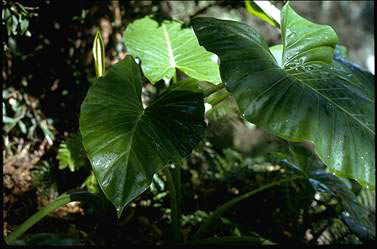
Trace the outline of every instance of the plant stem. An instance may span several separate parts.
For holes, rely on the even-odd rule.
[[[225,93],[221,96],[219,96],[212,100],[211,101],[209,104],[211,104],[213,108],[215,106],[226,99],[228,97],[231,95],[230,92],[227,92]]]
[[[205,98],[217,91],[223,89],[225,85],[223,84],[225,83],[221,83],[219,84],[214,86],[204,91],[203,90],[203,94],[204,98]]]
[[[180,216],[178,207],[179,207],[176,188],[174,182],[174,180],[171,173],[171,168],[167,168],[164,170],[167,177],[167,181],[169,190],[170,203],[171,209],[172,225],[174,241],[178,243],[181,242],[180,223]]]
[[[42,208],[36,213],[30,217],[5,238],[5,241],[8,245],[25,233],[26,231],[43,218],[58,208],[63,206],[68,203],[74,201],[84,201],[82,200],[93,202],[97,205],[100,198],[94,194],[87,192],[79,192],[70,194],[64,193],[56,199],[47,206]]]
[[[260,187],[254,190],[244,194],[229,201],[224,204],[218,208],[216,210],[200,227],[197,231],[193,236],[192,240],[197,240],[204,236],[205,235],[215,223],[223,214],[225,212],[235,205],[239,203],[241,201],[255,194],[264,190],[280,184],[284,182],[288,182],[299,178],[303,178],[303,176],[294,176],[292,177],[273,182]]]
[[[181,222],[181,208],[182,204],[181,191],[181,165],[178,165],[176,164],[174,169],[172,170],[174,183],[176,192],[177,206],[177,214],[178,218],[179,226],[181,225],[180,220]]]
[[[175,73],[173,75],[172,82],[173,84],[177,82],[177,73],[175,70]]]

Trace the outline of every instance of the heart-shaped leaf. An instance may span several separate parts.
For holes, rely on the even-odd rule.
[[[165,92],[150,104],[147,108],[143,108],[141,99],[142,85],[140,68],[131,56],[127,56],[124,60],[112,66],[105,76],[98,79],[90,89],[81,107],[80,128],[84,147],[87,153],[100,186],[108,199],[114,204],[119,216],[125,205],[142,193],[150,186],[153,175],[166,166],[169,162],[179,160],[188,155],[200,140],[206,127],[204,120],[204,109],[203,96],[195,80],[191,79],[174,84]]]
[[[216,55],[212,54],[200,46],[192,29],[183,27],[183,23],[176,21],[164,21],[160,23],[147,16],[128,25],[124,34],[124,38],[129,54],[140,58],[142,62],[141,66],[144,74],[153,84],[163,78],[170,80],[178,69],[192,78],[217,84],[221,82],[218,64],[215,59]]]
[[[282,31],[283,49],[281,65],[276,61],[263,38],[253,28],[239,22],[218,20],[214,18],[197,18],[193,20],[193,27],[201,45],[219,56],[221,77],[227,90],[235,97],[243,117],[249,121],[289,141],[308,141],[315,144],[315,151],[330,170],[339,176],[354,178],[363,185],[368,185],[375,188],[374,95],[374,76],[358,70],[340,60],[332,61],[334,49],[338,39],[332,27],[314,24],[299,16],[286,4],[282,11]]]

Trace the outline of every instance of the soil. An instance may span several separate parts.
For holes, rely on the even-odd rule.
[[[39,146],[39,148],[30,153],[31,143],[23,147],[21,145],[17,154],[13,157],[5,159],[3,163],[3,217],[4,221],[3,226],[3,235],[6,236],[12,231],[11,227],[14,225],[19,225],[17,221],[22,222],[35,212],[39,208],[47,205],[51,200],[44,198],[39,195],[39,190],[33,186],[32,175],[32,171],[50,146],[45,138]],[[70,214],[80,213],[83,214],[83,210],[79,202],[72,202],[56,210],[52,216],[54,217],[61,218]],[[22,145],[24,141],[18,141]],[[17,218],[12,218],[14,214]]]

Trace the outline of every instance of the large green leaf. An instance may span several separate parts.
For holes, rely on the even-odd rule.
[[[216,84],[221,82],[218,64],[213,58],[217,57],[200,46],[194,33],[191,28],[184,28],[182,23],[175,21],[164,21],[160,23],[147,16],[128,25],[124,35],[125,41],[129,54],[140,58],[143,72],[146,77],[153,83],[163,78],[171,80],[177,68],[189,76],[196,79],[210,82]]]
[[[81,107],[80,126],[83,144],[90,160],[99,184],[106,196],[116,206],[119,216],[125,205],[138,196],[150,186],[154,174],[163,168],[171,161],[175,161],[187,156],[200,140],[206,127],[204,120],[204,106],[202,93],[197,86],[197,82],[191,79],[174,84],[146,108],[143,108],[141,99],[142,85],[140,68],[131,56],[127,56],[124,60],[112,66],[105,76],[98,79],[96,83],[90,89]]]
[[[221,77],[227,89],[235,97],[243,117],[249,121],[289,141],[308,141],[315,144],[315,151],[330,170],[340,176],[354,178],[362,184],[375,187],[374,94],[374,76],[360,71],[341,60],[332,61],[333,52],[338,39],[331,27],[312,23],[299,16],[286,4],[282,11],[282,31],[283,49],[281,67],[269,50],[266,42],[253,28],[239,22],[218,20],[214,18],[198,18],[193,20],[193,27],[201,45],[219,56]]]

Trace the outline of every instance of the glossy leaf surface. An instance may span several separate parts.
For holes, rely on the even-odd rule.
[[[205,129],[203,96],[197,86],[197,82],[192,79],[176,83],[144,109],[141,100],[142,85],[140,68],[131,56],[127,56],[124,60],[112,66],[105,76],[98,79],[96,83],[90,89],[81,107],[80,126],[83,144],[90,160],[99,184],[106,196],[116,206],[119,216],[125,205],[138,196],[150,186],[154,174],[166,166],[169,162],[173,162],[187,156],[200,140]]]
[[[239,22],[218,20],[214,18],[198,18],[193,20],[193,27],[201,45],[219,56],[221,77],[227,90],[235,97],[243,117],[249,121],[289,141],[308,141],[315,144],[315,151],[330,170],[340,176],[354,178],[363,185],[375,186],[374,75],[363,72],[339,59],[332,61],[335,47],[338,39],[331,27],[312,23],[299,16],[286,4],[282,11],[282,33],[283,47],[281,67],[271,53],[264,39],[253,28]]]
[[[175,21],[163,21],[161,24],[149,17],[146,17],[129,24],[124,34],[124,38],[129,54],[140,58],[143,72],[146,77],[153,83],[163,78],[171,79],[175,73],[176,69],[178,69],[194,79],[206,81],[216,84],[221,82],[218,64],[215,59],[217,57],[200,46],[194,33],[191,28],[184,28],[182,23]]]

